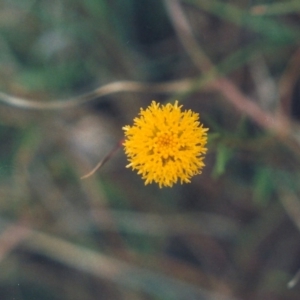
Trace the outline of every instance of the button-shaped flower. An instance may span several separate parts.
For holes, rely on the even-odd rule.
[[[182,184],[190,182],[190,178],[196,174],[200,174],[202,169],[205,165],[203,161],[206,152],[207,134],[208,129],[203,127],[199,120],[199,114],[189,110],[181,111],[182,106],[178,106],[178,101],[173,105],[171,104],[161,105],[153,100],[151,104],[146,110],[141,109],[138,117],[134,119],[134,126],[124,126],[125,136],[124,149],[130,163],[125,167],[130,167],[134,170],[136,169],[145,181],[145,184],[156,182],[160,188],[163,186],[171,186],[179,180]]]

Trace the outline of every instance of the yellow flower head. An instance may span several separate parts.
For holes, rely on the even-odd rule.
[[[163,186],[171,186],[179,180],[186,183],[190,182],[190,178],[195,175],[201,173],[201,169],[205,166],[203,159],[207,150],[205,146],[207,142],[207,128],[203,128],[199,121],[199,114],[195,113],[190,110],[181,111],[182,106],[178,106],[178,101],[173,105],[171,104],[161,105],[153,100],[151,104],[146,110],[140,109],[139,117],[135,118],[133,126],[124,126],[125,136],[124,147],[130,163],[125,167],[130,167],[137,170],[144,180],[146,184],[154,182],[158,183],[160,188]]]

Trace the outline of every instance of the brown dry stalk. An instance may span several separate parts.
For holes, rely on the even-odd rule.
[[[122,145],[123,144],[123,140],[121,140],[104,158],[88,173],[80,178],[82,179],[86,179],[90,177],[91,176],[105,164],[116,152]]]

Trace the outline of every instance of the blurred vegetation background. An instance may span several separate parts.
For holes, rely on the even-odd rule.
[[[126,0],[52,0],[0,0],[0,7],[0,223],[0,300],[56,300],[128,299],[132,300],[223,299],[288,300],[299,299],[300,285],[300,184],[300,126],[300,2],[296,0]],[[119,143],[123,136],[122,126],[130,124],[141,108],[147,106],[154,99],[163,103],[177,99],[187,108],[199,112],[201,120],[210,130],[206,166],[202,174],[193,178],[190,184],[160,189],[155,185],[146,186],[137,174],[126,168],[126,158],[121,148],[94,176],[84,180],[79,179]]]

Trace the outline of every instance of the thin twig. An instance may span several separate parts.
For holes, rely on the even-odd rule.
[[[194,36],[191,28],[187,19],[184,14],[178,1],[176,0],[165,0],[167,11],[175,29],[178,36],[183,46],[196,66],[204,73],[212,70],[214,66],[210,60],[199,46]]]
[[[114,155],[118,149],[122,146],[123,140],[121,140],[104,158],[88,173],[85,175],[81,177],[81,179],[85,179],[91,176],[98,170]]]
[[[70,99],[53,100],[46,102],[31,100],[21,97],[17,97],[1,92],[0,93],[0,102],[22,109],[41,110],[56,110],[72,108],[91,102],[97,99],[97,98],[116,93],[124,92],[159,93],[170,93],[176,91],[178,92],[183,91],[188,91],[195,81],[195,79],[184,79],[162,83],[144,83],[133,81],[116,81],[99,87],[92,91],[76,97],[68,98]]]
[[[31,232],[27,227],[22,226],[23,221],[22,220],[10,225],[4,230],[0,236],[0,262],[14,249],[24,240],[29,237],[29,236]]]
[[[283,140],[287,146],[291,147],[293,151],[299,151],[300,141],[293,133],[293,129],[298,127],[285,116],[279,113],[275,115],[265,111],[258,105],[256,100],[244,95],[232,81],[226,78],[220,78],[216,74],[209,84],[209,88],[219,92],[236,108],[250,117],[254,121],[262,127],[273,132]],[[178,0],[165,0],[172,23],[179,39],[186,50],[187,53],[196,64],[201,72],[206,73],[210,72],[217,73],[217,69],[206,54],[204,53],[193,35],[191,27],[186,17]],[[295,149],[295,144],[297,145]]]
[[[188,295],[188,299],[229,300],[233,300],[233,297],[211,291],[202,286],[197,286],[167,275],[152,271],[146,268],[139,267],[134,264],[123,261],[69,242],[54,236],[51,236],[42,232],[32,231],[32,236],[22,245],[33,252],[40,254],[60,262],[66,265],[99,277],[127,287],[140,290],[158,296],[163,296],[171,290],[180,298],[184,299]]]

